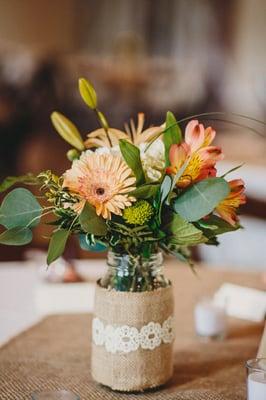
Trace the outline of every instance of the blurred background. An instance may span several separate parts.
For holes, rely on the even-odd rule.
[[[76,123],[84,135],[98,126],[94,116],[81,100],[77,88],[77,78],[83,76],[94,84],[100,99],[100,106],[107,116],[111,126],[123,129],[123,124],[140,111],[145,112],[147,125],[163,123],[167,109],[173,111],[178,119],[200,113],[219,111],[240,113],[260,120],[265,120],[265,0],[56,0],[50,1],[22,0],[0,0],[0,180],[7,175],[16,175],[50,169],[60,174],[70,165],[65,156],[68,147],[54,131],[50,122],[50,113],[54,110],[60,110]],[[242,208],[244,229],[236,233],[225,235],[218,249],[210,247],[199,247],[195,254],[198,260],[217,266],[253,270],[264,270],[266,265],[266,146],[264,126],[258,122],[230,115],[212,117],[200,116],[201,121],[214,127],[217,133],[216,143],[222,146],[227,158],[220,165],[221,173],[244,162],[242,169],[232,174],[230,178],[241,177],[246,181],[248,204]],[[0,246],[0,261],[26,259],[33,254],[29,247],[15,248]],[[47,245],[43,230],[37,228],[31,248],[45,250]],[[95,255],[82,252],[73,241],[68,251],[67,258],[95,257]]]

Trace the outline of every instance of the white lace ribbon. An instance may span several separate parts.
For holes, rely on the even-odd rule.
[[[138,348],[153,350],[162,344],[170,344],[174,339],[175,334],[174,331],[174,320],[172,316],[169,316],[162,324],[153,322],[150,322],[139,330],[137,328],[126,325],[120,326],[106,325],[97,317],[93,319],[92,328],[92,337],[95,344],[99,346],[105,346],[106,351],[112,353],[122,352],[123,353],[127,353],[138,350]]]

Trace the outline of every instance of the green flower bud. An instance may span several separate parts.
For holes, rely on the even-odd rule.
[[[85,149],[85,147],[81,136],[77,128],[70,120],[60,113],[58,112],[53,112],[51,115],[51,119],[54,126],[57,131],[62,138],[67,142],[77,149],[81,151]]]
[[[80,151],[79,153],[76,149],[71,149],[66,153],[68,154],[66,154],[69,161],[74,161],[75,159],[79,159],[80,155]]]
[[[84,78],[80,78],[79,81],[79,91],[81,96],[83,100],[88,106],[90,108],[94,110],[97,108],[97,96],[94,88],[90,82],[89,82]]]
[[[108,130],[109,126],[107,121],[103,113],[99,111],[98,110],[97,114],[100,122],[102,126],[105,130]]]

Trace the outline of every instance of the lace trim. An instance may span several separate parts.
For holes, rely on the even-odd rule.
[[[143,349],[153,350],[163,343],[167,344],[172,342],[175,336],[174,329],[174,318],[171,316],[165,320],[162,325],[158,323],[150,322],[139,330],[137,328],[126,325],[116,327],[111,325],[104,326],[104,323],[98,318],[93,318],[92,329],[92,337],[95,344],[99,346],[105,346],[106,351],[114,354],[118,352],[127,353],[138,350],[139,346]]]

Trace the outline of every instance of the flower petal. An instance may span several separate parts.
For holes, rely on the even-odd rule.
[[[199,149],[203,145],[205,137],[204,130],[204,126],[201,124],[196,120],[191,120],[187,125],[185,131],[185,141],[190,147],[192,152],[193,152]]]

